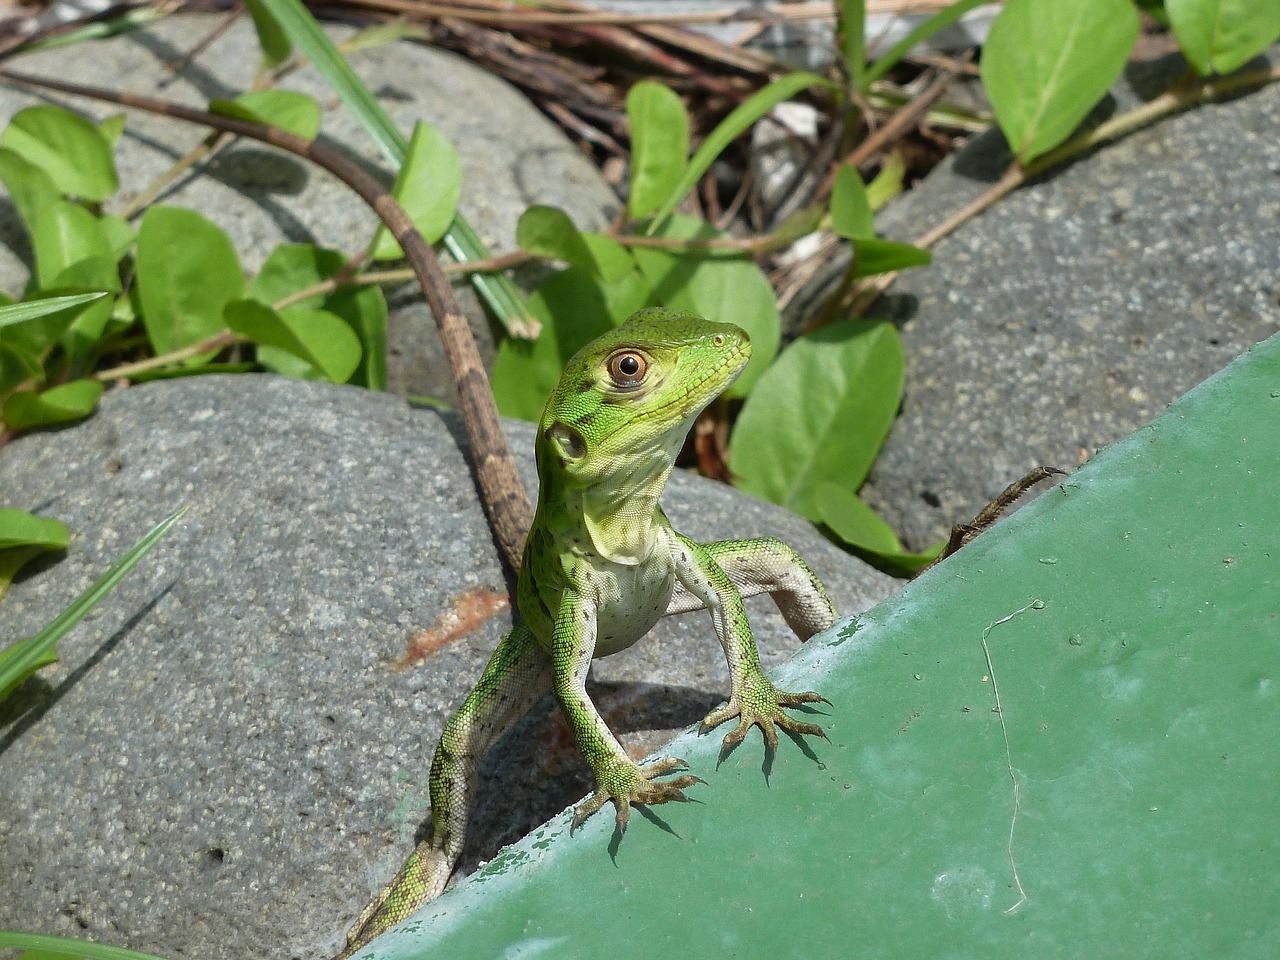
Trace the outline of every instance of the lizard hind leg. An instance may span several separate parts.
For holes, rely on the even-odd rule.
[[[474,690],[445,726],[433,760],[430,777],[431,823],[430,836],[418,844],[396,875],[362,912],[348,932],[346,946],[334,960],[344,959],[442,893],[465,844],[467,826],[474,800],[477,768],[487,749],[551,688],[551,666],[549,656],[526,625],[519,621],[496,649]]]

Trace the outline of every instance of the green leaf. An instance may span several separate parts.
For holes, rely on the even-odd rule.
[[[24,109],[13,116],[0,142],[46,172],[62,193],[98,203],[112,195],[118,187],[110,143],[97,127],[84,118],[57,107],[40,106]]]
[[[102,337],[114,309],[114,298],[104,298],[75,312],[73,320],[61,335],[62,345],[73,360],[87,356]],[[119,292],[121,284],[115,262],[109,258],[91,257],[73,264],[59,274],[54,283],[54,289],[70,291],[77,290]]]
[[[0,340],[0,393],[7,391],[26,380],[43,377],[43,370],[38,357],[26,347]]]
[[[11,508],[0,508],[0,550],[35,546],[47,550],[66,549],[69,544],[69,531],[65,524],[53,518],[39,517],[22,510]]]
[[[197,343],[223,331],[223,310],[228,302],[242,297],[245,281],[236,252],[224,231],[194,211],[172,206],[158,205],[150,207],[143,216],[137,241],[136,274],[145,328],[155,353],[163,355]]]
[[[610,237],[586,231],[580,235],[590,252],[594,262],[593,271],[608,285],[619,283],[636,269],[636,262],[624,246]]]
[[[228,304],[224,314],[228,327],[257,344],[282,350],[302,360],[321,377],[335,383],[344,383],[359,366],[361,343],[353,330],[342,319],[324,311],[305,308],[279,313],[253,300],[238,300]]]
[[[313,98],[305,94],[294,91],[273,89],[246,92],[233,99],[215,99],[209,103],[209,112],[278,128],[307,140],[313,140],[319,132],[321,120],[321,108]]]
[[[1235,70],[1263,51],[1280,37],[1280,3],[1275,0],[1166,0],[1165,7],[1175,35],[1187,59],[1201,76],[1213,73],[1226,74]]]
[[[0,328],[22,323],[67,309],[93,302],[107,295],[103,292],[90,292],[70,295],[53,297],[0,306]]]
[[[430,31],[423,24],[400,21],[389,21],[360,28],[340,44],[341,52],[346,55],[363,50],[389,45],[405,39],[420,40],[430,42],[431,38]]]
[[[24,511],[11,509],[0,509],[0,597],[4,596],[17,572],[30,560],[46,552],[65,549],[69,542],[69,534],[66,525],[55,519],[38,517]]]
[[[336,383],[345,383],[359,367],[361,352],[360,338],[347,322],[329,311],[296,308],[277,314],[292,333],[292,337],[302,348],[282,345],[282,339],[276,335],[276,342],[266,343],[258,348],[257,359],[265,368],[284,375],[305,379],[321,379]],[[302,353],[310,354],[315,360],[305,358]]]
[[[246,0],[246,7],[251,17],[262,53],[262,63],[269,68],[274,68],[288,59],[292,50],[292,45],[288,36],[274,17],[260,0]]]
[[[885,162],[876,176],[866,188],[867,201],[872,211],[878,211],[893,197],[902,192],[904,188],[903,178],[905,173],[905,164],[900,153],[895,150]]]
[[[797,210],[786,218],[773,232],[774,239],[780,246],[792,243],[820,229],[826,210],[823,204],[815,203]]]
[[[248,296],[266,305],[271,306],[304,290],[315,286],[333,276],[347,265],[348,259],[339,252],[308,244],[281,244],[271,251],[258,273],[249,284]],[[323,305],[325,294],[317,293],[297,302],[297,306],[317,308]]]
[[[682,175],[657,211],[648,231],[652,235],[689,191],[693,189],[721,152],[735,139],[779,103],[812,86],[820,86],[834,90],[839,88],[833,83],[815,74],[802,71],[786,75],[770,83],[737,107],[715,127],[691,158]]]
[[[185,507],[171,514],[130,548],[94,583],[34,637],[19,642],[0,652],[0,700],[4,699],[20,683],[43,663],[47,663],[56,643],[91,610],[152,548],[168,531],[185,511]],[[68,944],[75,942],[59,938],[24,935],[2,930],[0,934],[0,947],[27,947],[37,949],[53,948],[57,942]],[[90,951],[91,944],[85,943],[77,947],[76,956],[109,958],[142,957],[127,951],[112,953]]]
[[[765,374],[747,399],[732,435],[730,467],[742,489],[816,520],[815,490],[826,481],[855,490],[866,476],[896,414],[903,390],[904,358],[896,329],[888,322],[846,318],[796,340]]]
[[[61,194],[57,186],[45,171],[10,149],[0,147],[0,179],[5,185],[20,216],[26,225],[29,233],[34,233],[34,223],[40,211],[60,200]]]
[[[110,300],[99,304],[94,296],[99,291],[85,289],[78,284],[68,284],[74,289],[65,289],[55,285],[51,292],[59,294],[46,299],[28,301],[32,303],[54,302],[71,304],[42,312],[43,316],[0,329],[0,339],[8,345],[26,353],[39,363],[53,345],[87,314],[91,313],[96,317],[103,308],[110,314]],[[113,269],[104,261],[96,258],[84,261],[65,271],[66,275],[75,276],[82,270],[89,271]],[[105,285],[90,283],[85,286],[101,288]],[[88,300],[72,299],[88,295]]]
[[[982,56],[981,75],[998,121],[1018,161],[1024,164],[1066,140],[1123,70],[1139,29],[1138,15],[1130,0],[1008,0],[992,25]]]
[[[377,286],[344,287],[330,293],[311,296],[282,311],[285,315],[294,310],[324,310],[345,320],[357,334],[362,349],[360,364],[348,382],[375,390],[386,390],[386,338],[387,310],[385,298]],[[273,305],[298,292],[316,285],[337,275],[347,265],[347,257],[339,252],[304,244],[282,244],[273,250],[250,286],[249,296],[266,305]]]
[[[516,237],[517,245],[527,252],[542,256],[563,260],[582,269],[595,272],[595,260],[578,230],[565,212],[555,207],[535,204],[527,208],[521,215],[517,224]]]
[[[461,193],[462,168],[456,150],[447,137],[429,123],[419,121],[415,126],[406,157],[397,177],[392,193],[428,243],[435,243],[445,234],[456,215]],[[373,260],[392,260],[404,257],[400,246],[383,224],[378,228],[373,247]]]
[[[60,48],[93,40],[104,39],[136,30],[166,16],[167,11],[151,8],[135,8],[117,15],[105,14],[102,20],[80,21],[81,26],[70,26],[55,33],[48,33],[22,44],[23,53]]]
[[[492,384],[499,411],[506,416],[536,421],[540,417],[547,398],[558,381],[568,359],[590,340],[615,326],[632,313],[646,305],[647,288],[635,272],[618,285],[605,285],[588,271],[571,267],[547,278],[529,298],[528,307],[541,324],[541,333],[535,341],[506,338],[500,342],[494,364]]]
[[[823,482],[816,489],[814,499],[818,519],[842,540],[860,553],[866,555],[878,566],[895,574],[911,576],[930,563],[940,554],[946,544],[940,543],[918,554],[904,550],[896,535],[884,520],[854,493],[836,484]]]
[[[866,94],[868,86],[866,75],[865,27],[865,0],[837,0],[837,30],[841,56],[852,90]]]
[[[407,149],[407,142],[366,86],[354,72],[300,0],[258,0],[310,60],[364,128],[393,169],[399,170]],[[509,278],[502,274],[475,273],[470,276],[472,286],[502,325],[509,330],[515,321],[528,319],[522,298]],[[490,253],[469,223],[459,214],[442,240],[450,255],[460,262],[489,258]]]
[[[355,371],[345,382],[379,391],[386,391],[386,362],[387,304],[381,290],[376,285],[341,289],[325,297],[324,310],[344,320],[357,336],[361,350],[359,363]]]
[[[129,251],[136,239],[136,232],[128,222],[114,215],[104,214],[99,217],[99,222],[101,226],[114,262],[118,263]]]
[[[690,145],[690,124],[688,115],[678,95],[665,85],[649,81],[643,81],[632,86],[627,96],[626,105],[632,140],[632,150],[628,210],[631,217],[638,219],[653,213],[674,190],[685,167]]]
[[[11,394],[3,403],[3,419],[12,430],[22,430],[68,422],[84,418],[92,412],[104,388],[101,382],[90,379],[82,379],[68,382],[42,392],[22,391]]]
[[[859,239],[854,241],[854,279],[921,266],[927,266],[931,261],[931,253],[927,250],[908,244],[877,239]]]
[[[746,330],[752,342],[752,357],[741,376],[725,393],[731,397],[745,396],[764,373],[777,352],[780,341],[781,319],[773,289],[761,269],[747,257],[722,253],[704,255],[699,251],[636,247],[632,254],[652,289],[650,304],[686,310],[714,320],[731,321]],[[670,217],[657,236],[672,239],[707,239],[727,236],[702,219],[677,215]]]
[[[58,200],[37,213],[32,240],[36,263],[36,275],[39,286],[45,289],[53,287],[59,276],[70,266],[88,258],[99,258],[114,263],[112,247],[99,219],[80,205],[63,200]]]
[[[837,171],[833,187],[831,203],[832,228],[838,235],[849,239],[864,238],[873,238],[875,234],[873,214],[862,179],[857,169],[851,165],[842,164]]]
[[[912,49],[932,36],[954,23],[971,10],[990,3],[992,0],[957,0],[917,26],[876,61],[864,74],[862,91],[869,91],[872,84],[880,79]]]
[[[126,126],[127,119],[125,114],[120,113],[110,115],[97,124],[97,128],[113,151],[117,146]]]
[[[895,533],[875,511],[850,490],[835,483],[823,482],[816,486],[813,498],[817,519],[826,524],[846,542],[876,552],[900,552],[902,547]]]

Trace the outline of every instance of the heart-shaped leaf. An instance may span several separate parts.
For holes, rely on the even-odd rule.
[[[1118,77],[1138,36],[1139,18],[1131,0],[1008,0],[994,21],[983,51],[981,75],[998,121],[1016,157],[1024,164],[1058,145],[1070,135]]]
[[[262,347],[275,348],[301,360],[309,369],[290,373],[309,378],[314,374],[335,383],[345,383],[359,364],[361,349],[359,339],[347,323],[340,318],[325,311],[305,308],[279,313],[253,300],[238,300],[228,304],[225,311],[226,326]],[[279,370],[279,363],[272,366]]]
[[[68,422],[84,418],[92,412],[105,387],[101,382],[89,379],[81,379],[62,384],[42,392],[26,391],[15,392],[6,399],[3,406],[3,419],[11,429],[22,430]]]
[[[826,481],[854,491],[866,476],[898,410],[903,387],[904,359],[896,328],[884,321],[846,319],[830,324],[793,342],[767,371],[746,400],[731,439],[730,467],[742,489],[816,520],[821,519],[814,501],[816,489]]]

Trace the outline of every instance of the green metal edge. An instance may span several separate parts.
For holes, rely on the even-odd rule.
[[[822,720],[831,742],[784,740],[771,766],[756,733],[717,768],[719,737],[678,736],[669,749],[709,782],[690,790],[698,802],[654,807],[617,843],[609,815],[596,816],[571,839],[565,814],[501,853],[489,866],[360,953],[358,958],[647,957],[666,954],[759,957],[1272,957],[1280,944],[1280,702],[1280,508],[1280,336],[1257,347],[1004,523],[867,614],[812,640],[775,678],[786,689],[818,689],[835,703]]]

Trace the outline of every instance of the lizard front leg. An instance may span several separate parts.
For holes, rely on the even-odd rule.
[[[777,726],[790,733],[826,737],[821,727],[792,718],[782,708],[827,701],[816,692],[790,693],[778,690],[763,674],[741,593],[715,558],[716,554],[727,559],[731,567],[740,573],[752,567],[758,557],[770,562],[789,559],[776,548],[781,547],[804,568],[798,571],[792,564],[782,563],[777,571],[792,570],[788,576],[760,574],[749,578],[757,592],[771,591],[787,619],[798,632],[816,633],[815,625],[828,625],[836,616],[823,587],[793,552],[778,541],[724,541],[704,546],[676,533],[676,545],[672,552],[677,579],[684,589],[708,609],[725,654],[731,681],[731,695],[726,706],[707,714],[701,725],[702,733],[736,716],[740,723],[724,738],[723,749],[728,752],[742,742],[751,726],[759,726],[770,749],[777,749]]]
[[[335,960],[343,960],[442,892],[462,851],[474,799],[477,767],[489,747],[551,687],[551,662],[546,652],[526,625],[519,621],[496,649],[475,688],[445,726],[434,756],[430,775],[431,835],[417,846],[394,879],[368,905],[348,932],[346,946]]]
[[[742,540],[728,540],[699,544],[707,555],[727,576],[742,598],[768,592],[788,624],[802,642],[835,623],[837,613],[822,583],[795,550],[780,540],[767,537]],[[705,602],[682,583],[678,583],[665,615],[687,612],[705,607]]]
[[[628,824],[631,804],[656,804],[671,801],[687,801],[683,789],[702,780],[687,773],[665,782],[654,781],[653,777],[688,768],[683,760],[663,758],[641,767],[628,757],[586,692],[585,682],[595,648],[597,621],[595,604],[571,591],[563,596],[555,621],[552,640],[553,690],[576,741],[596,780],[596,792],[575,809],[570,832],[611,800],[615,805],[617,829],[624,832]]]

